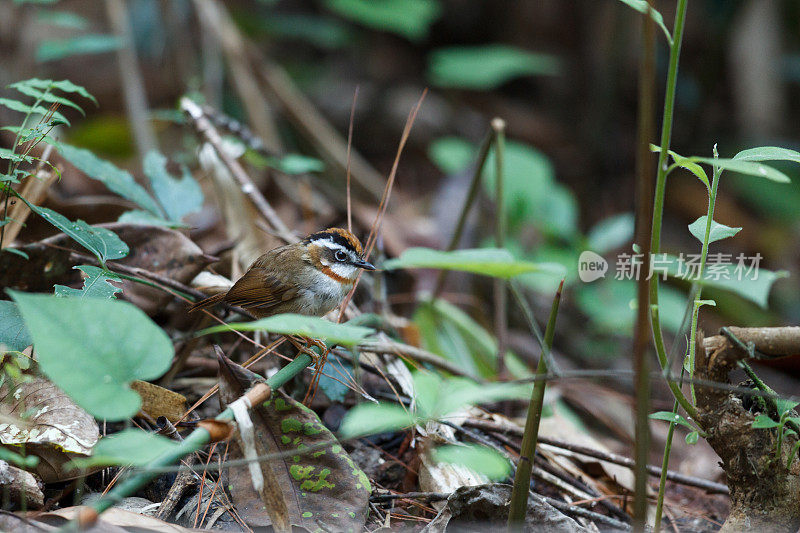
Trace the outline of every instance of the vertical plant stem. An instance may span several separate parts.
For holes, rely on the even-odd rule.
[[[655,533],[659,533],[663,510],[663,505],[669,462],[674,431],[676,424],[672,420],[669,425],[662,462],[662,467],[659,484],[659,488],[653,529]],[[678,402],[674,401],[673,414],[677,414],[678,408]]]
[[[670,54],[663,117],[653,210],[653,218],[650,243],[650,254],[656,254],[660,253],[660,242],[667,171],[667,159],[671,136],[679,57],[685,23],[685,18],[689,0],[678,0],[673,33],[673,40],[670,50]],[[669,362],[661,328],[658,304],[658,276],[652,276],[650,280],[649,294],[651,319],[654,343],[661,368],[666,372]],[[667,383],[674,397],[691,418],[696,418],[696,409],[685,397],[678,383],[673,379],[668,379]]]
[[[637,242],[641,245],[646,268],[650,272],[650,247],[647,241],[652,229],[651,200],[653,192],[652,173],[653,156],[649,149],[655,126],[655,24],[649,13],[643,13],[642,18],[642,47],[640,57],[637,150],[636,168],[637,178]],[[651,386],[649,376],[650,370],[649,347],[649,314],[648,279],[640,273],[637,283],[637,313],[632,355],[635,374],[635,443],[634,528],[641,531],[645,526],[647,510],[647,484],[649,477],[647,468],[650,440],[649,421]],[[648,0],[648,10],[652,8]]]
[[[495,192],[496,210],[495,235],[496,247],[501,248],[505,246],[506,222],[506,216],[504,202],[504,176],[503,172],[505,140],[505,121],[499,118],[494,118],[491,123],[495,139]],[[495,331],[497,339],[497,375],[500,379],[505,375],[506,367],[505,363],[507,339],[507,282],[497,277],[494,281],[494,313]]]
[[[482,172],[494,139],[494,135],[491,130],[481,143],[469,188],[460,212],[459,218],[446,250],[451,251],[456,247],[461,239],[468,214],[472,205],[477,197],[478,190],[481,182]],[[440,269],[431,299],[435,300],[440,294],[449,271]]]
[[[520,457],[515,475],[510,505],[508,521],[508,532],[521,530],[524,522],[527,506],[532,467],[538,437],[538,433],[545,390],[547,381],[543,378],[535,382],[529,406],[520,452]],[[545,333],[536,375],[541,378],[547,374],[547,356],[552,346],[558,309],[563,288],[564,280],[562,279],[553,301]]]

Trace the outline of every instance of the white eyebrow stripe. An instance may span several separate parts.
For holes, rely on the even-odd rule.
[[[320,246],[324,246],[330,249],[335,250],[341,250],[349,253],[349,250],[340,244],[336,243],[329,239],[315,239],[311,243]]]

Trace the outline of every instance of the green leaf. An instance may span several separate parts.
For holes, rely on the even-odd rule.
[[[60,297],[91,298],[101,298],[105,299],[114,298],[116,293],[122,292],[122,289],[109,283],[111,281],[121,282],[121,278],[115,274],[98,267],[87,265],[73,267],[84,272],[87,276],[84,280],[82,289],[75,289],[62,285],[54,285],[55,296]]]
[[[696,428],[688,420],[679,414],[667,411],[660,411],[649,415],[649,419],[662,420],[681,425],[691,429]]]
[[[77,462],[82,467],[101,465],[107,466],[114,465],[137,466],[145,466],[164,453],[173,451],[179,446],[178,442],[154,433],[149,433],[133,427],[108,436],[102,437],[93,448],[91,457]]]
[[[48,108],[41,105],[37,105],[33,106],[25,104],[17,100],[4,98],[0,98],[0,105],[17,112],[28,114],[38,114],[44,117],[45,116],[51,115],[52,119],[56,120],[67,125],[71,124],[64,115],[56,111],[51,112]]]
[[[9,88],[15,89],[25,95],[35,99],[50,103],[57,103],[75,109],[85,116],[85,113],[81,107],[73,102],[69,99],[61,96],[56,95],[51,92],[42,91],[22,82],[20,82],[9,85]]]
[[[170,366],[175,352],[170,339],[159,327],[138,308],[129,303],[117,300],[62,298],[52,296],[9,291],[16,302],[34,341],[42,372],[84,409],[97,418],[112,421],[123,420],[136,414],[141,406],[140,396],[127,386],[134,380],[150,380],[160,377]]]
[[[507,478],[512,470],[508,460],[495,450],[481,445],[446,445],[437,447],[433,450],[433,458],[438,462],[458,464],[480,473],[494,481],[498,481]]]
[[[685,438],[685,442],[690,445],[692,445],[696,444],[699,440],[699,435],[698,431],[693,431],[689,433],[688,433]]]
[[[321,172],[325,170],[325,165],[322,160],[312,157],[296,154],[288,154],[280,158],[270,158],[270,166],[278,170],[283,173],[291,175],[303,174],[317,172]]]
[[[198,335],[235,330],[236,331],[266,331],[272,333],[287,335],[293,335],[320,340],[327,342],[349,346],[354,346],[358,344],[368,336],[374,333],[373,329],[365,327],[334,323],[319,317],[287,313],[273,316],[249,322],[228,324],[216,326],[200,331]]]
[[[91,151],[74,147],[63,143],[59,150],[63,157],[89,177],[104,183],[110,190],[135,203],[155,215],[161,216],[161,211],[156,203],[142,186],[140,186],[128,172],[120,169],[111,163],[95,156]]]
[[[436,140],[431,143],[428,148],[428,156],[444,174],[452,174],[463,171],[473,164],[476,156],[476,150],[472,143],[460,138],[454,137],[444,137]]]
[[[330,353],[328,356],[318,381],[320,390],[333,402],[343,402],[347,393],[350,389],[347,385],[348,376],[352,374],[352,366],[344,362],[334,354]]]
[[[0,460],[4,461],[19,467],[20,468],[28,470],[34,470],[39,463],[39,457],[33,455],[27,456],[23,456],[3,447],[0,447]]]
[[[530,52],[514,47],[502,45],[486,45],[473,47],[461,46],[437,49],[430,53],[427,78],[435,86],[482,90],[493,89],[515,78],[532,75],[554,75],[559,73],[559,63],[554,56]]]
[[[779,398],[775,398],[775,402],[778,415],[782,417],[782,416],[790,411],[800,404],[796,401]]]
[[[412,41],[420,41],[427,36],[431,25],[441,14],[442,10],[438,0],[326,0],[326,6],[333,11],[351,20],[370,28],[387,31],[401,35]]]
[[[743,229],[740,227],[731,227],[718,223],[712,219],[711,227],[709,235],[709,244],[726,238],[733,237]],[[690,233],[698,239],[702,243],[704,242],[706,230],[706,222],[707,216],[701,216],[688,226]]]
[[[32,78],[18,83],[20,83],[41,89],[56,89],[66,93],[74,93],[90,100],[97,105],[98,103],[95,97],[90,94],[84,87],[76,84],[68,80],[62,80],[56,81],[48,79],[44,80],[36,78]]]
[[[780,183],[791,183],[790,178],[782,172],[772,167],[755,162],[739,159],[713,158],[701,157],[694,156],[688,159],[693,161],[718,167],[727,170],[753,176],[765,178]]]
[[[671,34],[665,25],[663,20],[663,16],[657,11],[649,7],[647,0],[619,0],[640,13],[648,13],[652,19],[661,29],[665,35],[671,46],[673,40]]]
[[[784,271],[771,271],[760,267],[760,259],[754,262],[755,258],[734,256],[730,254],[709,254],[703,279],[697,279],[697,269],[689,264],[685,259],[682,263],[678,257],[667,255],[666,259],[654,258],[654,269],[656,274],[662,275],[662,270],[666,270],[668,276],[690,282],[697,281],[701,286],[717,288],[732,292],[761,306],[766,309],[772,284],[779,279],[787,277],[788,273]]]
[[[32,339],[17,306],[14,302],[4,300],[0,300],[0,354],[5,350],[17,351],[21,351],[32,344]]]
[[[342,438],[347,438],[391,432],[412,426],[416,423],[417,418],[408,410],[399,405],[386,403],[361,403],[350,409],[345,416],[340,427],[339,432]]]
[[[157,151],[151,151],[145,157],[143,165],[145,175],[149,178],[153,192],[169,220],[178,222],[187,214],[198,211],[202,206],[204,197],[201,188],[197,182],[184,166],[182,179],[174,179],[166,169],[167,159]]]
[[[589,232],[587,236],[587,249],[595,252],[601,255],[612,250],[619,248],[627,243],[633,238],[634,226],[634,217],[633,213],[623,213],[618,215],[614,215],[603,220],[596,224]]]
[[[387,270],[410,268],[430,268],[462,271],[500,278],[509,279],[522,274],[536,272],[545,272],[550,273],[563,271],[563,267],[549,263],[539,264],[516,260],[507,250],[495,248],[465,249],[448,252],[425,248],[411,248],[404,251],[399,258],[386,261],[383,266]]]
[[[323,49],[339,49],[353,43],[354,39],[353,31],[342,22],[331,17],[324,17],[311,15],[291,14],[279,14],[272,11],[269,17],[257,21],[267,32],[281,40],[290,39],[303,40]]]
[[[11,247],[5,247],[1,249],[0,248],[0,253],[3,252],[14,253],[12,254],[18,255],[22,257],[27,260],[29,257],[27,253],[21,250]]]
[[[44,10],[40,10],[37,14],[37,18],[38,22],[57,26],[70,29],[83,30],[88,26],[88,20],[84,17],[68,11]]]
[[[35,58],[37,62],[43,62],[54,61],[69,57],[80,55],[105,53],[115,51],[122,48],[122,41],[117,37],[112,35],[98,34],[86,34],[62,40],[50,40],[42,41],[36,51]]]
[[[132,210],[123,213],[118,219],[118,222],[132,224],[147,226],[160,226],[174,228],[180,228],[185,227],[181,222],[171,221],[143,210]]]
[[[771,419],[768,415],[764,414],[758,414],[752,424],[752,427],[756,429],[761,429],[779,427],[781,424],[778,422]]]
[[[121,259],[129,254],[129,247],[114,233],[108,229],[92,226],[79,219],[74,223],[62,215],[48,208],[34,205],[24,200],[31,209],[95,255],[103,266],[107,260]]]
[[[414,375],[414,386],[417,403],[418,415],[421,419],[439,419],[447,416],[469,405],[484,404],[505,400],[529,398],[533,384],[496,383],[480,384],[468,379],[457,377],[445,379],[435,373],[424,371],[416,371]]]
[[[744,150],[736,154],[733,158],[735,160],[752,161],[756,162],[763,161],[786,161],[800,163],[800,152],[784,148],[769,146],[764,147],[760,147]]]
[[[672,156],[676,165],[689,171],[697,177],[705,186],[709,192],[711,188],[706,172],[702,167],[690,159],[679,155],[670,150],[668,153]]]

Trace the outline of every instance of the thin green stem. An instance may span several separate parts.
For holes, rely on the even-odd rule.
[[[660,477],[659,486],[653,530],[658,533],[660,529],[663,509],[663,505],[669,462],[671,451],[671,447],[676,423],[672,420],[669,425],[662,461],[662,468]],[[673,407],[673,414],[677,414],[679,402],[675,401]]]
[[[529,405],[519,458],[512,491],[508,521],[508,531],[516,531],[521,529],[526,514],[533,459],[536,447],[545,390],[547,381],[543,379],[535,383]],[[537,376],[544,376],[547,372],[547,357],[544,355],[550,351],[553,341],[556,321],[564,280],[562,280],[554,298],[545,332],[542,350],[537,369]]]
[[[689,0],[678,0],[673,35],[673,41],[671,45],[663,117],[654,202],[650,249],[651,254],[659,254],[667,172],[667,161],[672,129],[679,57],[685,23],[685,18]],[[658,304],[658,276],[652,276],[650,282],[650,292],[649,297],[651,309],[651,323],[656,351],[662,370],[667,370],[668,364],[668,359],[661,326]],[[678,383],[668,378],[667,382],[674,397],[691,418],[696,418],[697,414],[696,409],[685,397]]]
[[[496,247],[501,248],[505,246],[506,228],[506,218],[504,198],[504,175],[503,171],[505,150],[505,122],[499,118],[494,118],[491,125],[494,132],[495,140],[495,201],[496,209],[495,232]],[[495,332],[497,339],[497,377],[502,378],[507,370],[505,361],[507,338],[507,283],[504,279],[498,278],[494,280],[494,318]]]

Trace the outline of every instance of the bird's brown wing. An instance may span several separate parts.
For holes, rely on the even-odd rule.
[[[268,253],[257,260],[244,275],[233,286],[226,295],[225,300],[232,305],[246,308],[258,308],[263,312],[280,304],[296,297],[299,292],[295,284],[291,282],[290,274],[288,269],[276,268],[276,264],[282,262],[283,249],[279,248]]]

